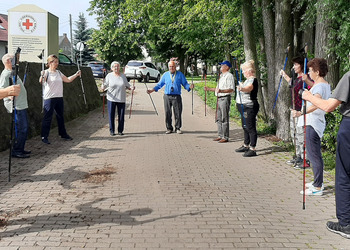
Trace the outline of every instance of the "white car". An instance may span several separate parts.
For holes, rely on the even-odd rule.
[[[143,79],[145,82],[149,82],[151,80],[155,80],[157,83],[160,79],[160,73],[154,65],[150,62],[147,62],[132,60],[128,62],[128,63],[125,67],[125,71],[124,73],[129,82],[131,78],[132,79],[137,79],[140,83]]]

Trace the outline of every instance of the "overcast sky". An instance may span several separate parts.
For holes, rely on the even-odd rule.
[[[0,9],[1,14],[8,14],[8,10],[17,6],[21,4],[33,4],[51,13],[59,18],[59,36],[63,35],[63,33],[67,33],[69,39],[70,37],[69,15],[70,13],[72,16],[73,27],[72,25],[73,33],[76,27],[74,22],[78,20],[79,13],[84,13],[84,15],[87,20],[87,24],[88,28],[98,28],[95,20],[95,16],[90,16],[87,10],[90,6],[89,1],[91,0],[34,0],[1,0]]]

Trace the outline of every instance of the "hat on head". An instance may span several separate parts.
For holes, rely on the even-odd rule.
[[[219,63],[219,65],[226,65],[231,68],[232,66],[230,62],[226,60],[226,61],[221,62],[223,63]]]

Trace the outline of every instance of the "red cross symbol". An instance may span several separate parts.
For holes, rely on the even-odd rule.
[[[22,25],[26,27],[27,31],[30,27],[31,26],[33,26],[33,23],[30,22],[29,19],[26,19],[26,22],[23,22]]]

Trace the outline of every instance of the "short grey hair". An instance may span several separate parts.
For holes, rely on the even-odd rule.
[[[119,65],[120,67],[120,63],[116,61],[113,61],[111,64],[111,68],[113,68],[115,64]]]
[[[8,53],[6,54],[2,57],[2,61],[4,65],[6,64],[8,60],[12,60],[14,57],[14,55]]]

